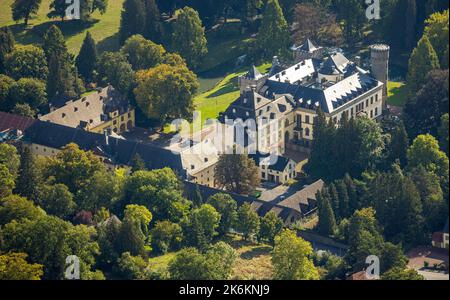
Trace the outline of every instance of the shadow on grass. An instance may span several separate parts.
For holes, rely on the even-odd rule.
[[[270,246],[259,246],[257,247],[251,248],[250,250],[243,252],[240,256],[241,259],[251,260],[252,259],[263,255],[267,255],[270,254],[271,248]]]
[[[390,91],[391,95],[389,96],[388,103],[392,105],[398,106],[402,106],[406,103],[407,99],[407,89],[406,85],[401,85],[403,86],[395,87],[391,88]]]
[[[208,95],[206,98],[211,98],[221,96],[221,95],[236,91],[238,87],[237,86],[237,76],[236,76],[232,78],[226,83],[226,84],[216,91]]]
[[[119,34],[117,31],[117,33],[102,40],[97,43],[97,48],[99,53],[106,51],[117,51],[120,49],[119,38]]]
[[[66,39],[70,37],[74,36],[96,24],[100,20],[94,19],[84,22],[77,20],[73,20],[67,21],[56,20],[50,21],[36,25],[31,27],[27,27],[23,24],[16,24],[9,26],[15,37],[18,42],[26,45],[34,43],[41,43],[45,34],[46,30],[53,25],[58,26],[61,30],[63,34]]]

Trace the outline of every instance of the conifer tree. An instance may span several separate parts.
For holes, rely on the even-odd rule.
[[[349,212],[352,214],[355,210],[359,208],[357,190],[353,180],[348,173],[346,173],[343,180],[347,188],[347,194],[349,198]]]
[[[331,183],[328,188],[329,197],[330,203],[334,212],[336,219],[340,220],[341,219],[340,208],[341,210],[340,204],[339,197],[335,183]]]
[[[411,96],[415,94],[423,85],[425,82],[426,77],[431,70],[440,68],[439,61],[437,55],[430,42],[427,36],[425,34],[419,41],[417,47],[413,51],[409,60],[409,64],[407,78],[408,90]]]
[[[30,200],[36,201],[37,191],[39,179],[39,176],[36,164],[29,148],[22,145],[20,160],[20,165],[19,174],[16,183],[16,192],[22,196]]]
[[[120,25],[119,34],[120,43],[122,44],[131,36],[137,34],[143,34],[146,21],[145,8],[144,4],[142,0],[125,0],[121,14],[121,21]]]
[[[258,36],[257,45],[263,59],[269,59],[276,55],[281,56],[287,55],[287,50],[290,45],[290,37],[288,25],[284,17],[283,12],[279,4],[278,0],[268,0],[266,6]]]
[[[3,27],[1,28],[0,29],[0,73],[5,73],[5,65],[4,67],[5,58],[7,54],[12,52],[14,48],[15,42],[14,37],[9,27]]]
[[[162,30],[163,30],[160,18],[160,12],[155,0],[144,0],[146,19],[144,31],[144,37],[156,43],[161,43],[162,34]]]
[[[342,180],[338,180],[335,185],[336,185],[336,188],[339,200],[339,206],[340,218],[342,219],[347,218],[350,216],[350,212],[349,201],[350,203],[347,187],[344,181]]]
[[[146,169],[145,163],[142,158],[139,154],[135,154],[132,160],[131,165],[132,166],[131,171],[133,173],[137,171],[147,170]]]
[[[334,234],[336,227],[336,222],[333,210],[330,203],[329,194],[319,192],[317,196],[318,206],[318,218],[319,216],[318,230],[321,234],[329,236]]]
[[[408,147],[408,138],[404,124],[402,122],[397,125],[392,134],[389,149],[389,162],[392,163],[397,159],[399,160],[401,166],[405,166],[407,160],[406,155]]]
[[[96,67],[98,56],[96,44],[89,31],[86,34],[86,35],[81,48],[79,54],[76,59],[75,63],[79,73],[86,83],[93,81],[94,77],[94,71]]]

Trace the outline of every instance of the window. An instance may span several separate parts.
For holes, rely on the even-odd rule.
[[[117,123],[117,121],[115,119],[113,122],[113,125],[116,125]]]
[[[374,101],[373,97],[373,95],[370,99],[370,103],[373,104],[373,99]]]
[[[310,135],[310,130],[311,129],[307,128],[305,130],[305,135],[308,136]]]
[[[366,107],[370,106],[369,105],[369,99],[366,99]]]
[[[333,117],[333,123],[336,124],[337,124],[337,117]]]
[[[375,102],[379,101],[378,100],[378,94],[376,94],[375,97]]]
[[[74,107],[74,112],[77,112],[78,110],[78,108],[76,107]]]
[[[121,121],[124,121],[124,116],[121,116]]]
[[[373,110],[370,110],[370,118],[373,118]]]
[[[378,107],[376,107],[375,110],[375,116],[379,115],[378,114]]]
[[[352,106],[351,110],[351,114],[353,117],[354,113],[354,108]]]
[[[309,125],[310,119],[309,115],[305,115],[305,123],[308,123]]]

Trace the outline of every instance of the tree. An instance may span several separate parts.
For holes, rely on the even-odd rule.
[[[274,269],[274,278],[282,280],[315,280],[319,279],[319,274],[310,257],[313,253],[312,245],[296,235],[295,231],[287,229],[275,238],[275,245],[272,254],[272,262]]]
[[[447,113],[442,115],[440,119],[441,123],[440,127],[438,129],[439,141],[442,151],[444,151],[447,155],[448,157],[449,153],[449,114]]]
[[[9,28],[10,27],[5,26],[0,28],[0,73],[5,73],[5,63],[6,55],[12,52],[14,48],[15,42],[14,36]]]
[[[386,3],[384,8],[380,7],[381,13],[385,13],[383,20],[387,20],[383,22],[382,21],[383,31],[381,35],[386,37],[387,40],[392,47],[394,52],[402,53],[405,52],[409,53],[414,46],[416,41],[417,41],[416,36],[418,30],[417,13],[421,11],[417,7],[415,0],[397,0]]]
[[[235,261],[237,257],[236,251],[232,247],[226,243],[221,241],[211,246],[207,251],[205,255],[208,267],[208,280],[228,280],[232,273]]]
[[[344,23],[344,33],[347,41],[352,42],[357,38],[361,36],[366,20],[365,12],[365,8],[362,2],[358,0],[338,0],[334,1],[334,5],[337,9],[338,19]]]
[[[197,249],[193,248],[185,248],[178,252],[175,258],[170,262],[168,267],[170,274],[170,278],[173,280],[208,280],[208,267],[207,260]]]
[[[382,273],[381,279],[384,280],[424,280],[424,277],[417,272],[417,271],[413,269],[399,268],[398,267],[389,270],[383,274]]]
[[[68,219],[74,213],[77,206],[73,199],[73,195],[64,184],[57,184],[53,185],[42,185],[39,187],[38,198],[38,203],[48,214],[56,216],[63,219]]]
[[[101,169],[94,172],[88,183],[82,185],[75,195],[75,199],[77,203],[78,208],[94,212],[98,211],[102,207],[112,207],[115,202],[121,197],[120,182],[116,175],[104,169]]]
[[[416,94],[406,104],[404,108],[404,114],[405,124],[409,136],[413,138],[420,134],[424,134],[428,133],[437,136],[438,132],[440,118],[442,114],[448,113],[449,101],[449,70],[433,70],[426,76],[426,80],[424,84]]]
[[[3,164],[0,164],[0,197],[4,197],[10,195],[15,186],[14,178],[15,178],[10,172],[7,166]]]
[[[153,119],[160,121],[160,125],[164,125],[168,120],[180,118],[191,119],[191,115],[194,109],[193,97],[196,93],[199,86],[196,75],[184,65],[172,66],[164,64],[160,64],[154,68],[144,71],[137,72],[137,86],[134,90],[137,103],[147,117]]]
[[[16,178],[17,175],[19,170],[20,164],[20,157],[16,148],[17,147],[15,147],[9,144],[4,143],[0,144],[0,164],[1,164],[5,165],[10,173]]]
[[[38,186],[40,182],[40,175],[37,168],[35,161],[30,149],[27,147],[22,147],[20,153],[20,163],[19,174],[16,183],[16,193],[31,200],[35,200],[37,197]]]
[[[149,232],[148,227],[152,218],[152,214],[146,207],[138,205],[131,204],[126,206],[124,214],[125,214],[121,228],[120,235],[120,243],[122,252],[129,252],[132,256],[141,255],[145,256],[149,250],[148,244]]]
[[[294,15],[294,21],[293,38],[296,43],[299,44],[303,43],[306,39],[310,39],[322,45],[339,46],[342,44],[343,40],[342,30],[341,29],[336,21],[336,16],[329,12],[326,7],[311,3],[303,3],[295,6]]]
[[[15,80],[10,77],[3,74],[0,74],[0,110],[4,111],[8,111],[11,109],[11,105],[9,95],[9,93],[11,89],[15,84]]]
[[[259,231],[258,236],[258,240],[263,241],[267,241],[271,244],[273,244],[276,236],[282,231],[284,225],[282,219],[281,219],[273,212],[269,212],[262,218],[261,218]]]
[[[85,22],[89,20],[92,13],[97,10],[102,14],[106,12],[108,0],[86,0],[80,2],[80,20]],[[67,2],[64,0],[53,0],[50,4],[50,12],[46,15],[50,18],[61,18],[62,22],[66,17],[66,11],[73,2]]]
[[[319,216],[318,230],[322,235],[330,236],[334,234],[336,230],[336,222],[333,210],[330,203],[329,194],[325,193],[318,192],[317,196],[318,208],[318,218]]]
[[[123,94],[127,94],[131,87],[134,81],[134,73],[131,64],[129,63],[124,55],[118,52],[103,52],[100,57],[98,62],[97,73],[98,71],[97,80],[98,84],[102,85],[106,85],[111,84],[112,86]]]
[[[76,255],[80,260],[80,271],[81,279],[89,279],[92,275],[91,267],[95,261],[95,257],[98,253],[98,244],[92,240],[95,233],[95,228],[82,225],[74,226],[53,216],[46,216],[31,220],[14,221],[5,225],[0,232],[1,237],[3,242],[2,247],[2,251],[21,252],[28,253],[30,262],[44,265],[44,274],[43,279],[62,279],[64,275],[64,271],[66,267],[66,257],[69,255]]]
[[[398,158],[401,166],[405,166],[407,161],[406,154],[409,145],[408,136],[403,122],[402,122],[396,126],[392,134],[390,143],[388,147],[388,161],[391,163],[395,162]]]
[[[146,170],[145,162],[143,160],[140,155],[136,153],[132,160],[131,165],[131,172],[133,173],[137,171],[142,171]]]
[[[121,15],[121,20],[120,24],[119,35],[120,43],[122,44],[131,36],[137,34],[143,34],[146,23],[146,12],[144,4],[142,0],[126,0],[123,4]]]
[[[100,254],[97,261],[100,266],[109,267],[113,264],[115,264],[120,256],[121,246],[120,235],[122,222],[115,216],[113,215],[103,222],[102,222],[97,225],[98,239],[97,239],[100,249]]]
[[[220,223],[218,229],[219,235],[224,235],[229,232],[231,228],[235,226],[237,218],[237,203],[230,195],[222,193],[217,193],[212,196],[208,199],[207,203],[213,206],[221,216]]]
[[[21,221],[25,219],[32,220],[45,216],[45,212],[41,209],[37,207],[30,201],[25,198],[15,195],[11,195],[2,198],[0,202],[0,225],[4,225],[15,220],[17,222]]]
[[[19,21],[23,19],[26,26],[27,24],[28,26],[28,21],[32,15],[36,15],[38,10],[41,3],[41,0],[15,0],[11,5],[12,13],[12,17],[14,21]]]
[[[169,220],[176,223],[185,217],[189,213],[190,202],[183,197],[180,182],[172,169],[168,168],[149,171],[137,171],[126,178],[123,190],[124,195],[120,205],[123,206],[130,203],[145,205],[152,213],[155,220]]]
[[[425,25],[424,33],[428,38],[436,53],[439,59],[441,65],[445,65],[445,60],[449,58],[444,57],[448,48],[449,40],[449,10],[444,10],[446,11],[433,13],[429,17],[425,22],[426,26]]]
[[[144,0],[144,3],[146,15],[146,20],[144,32],[144,36],[148,39],[152,40],[156,43],[160,43],[163,35],[163,27],[160,18],[160,12],[157,5],[155,0]]]
[[[236,152],[232,154],[223,154],[219,156],[218,162],[215,168],[215,179],[219,186],[223,187],[229,191],[240,194],[248,194],[254,191],[254,188],[258,186],[260,182],[259,174],[259,170],[253,159],[244,154],[237,154]]]
[[[290,45],[290,38],[288,25],[284,17],[283,12],[279,4],[278,0],[268,0],[266,5],[257,40],[257,46],[263,59],[270,59],[274,56],[286,56],[287,50]]]
[[[23,104],[17,103],[11,111],[12,114],[18,115],[30,118],[35,118],[35,116],[37,113],[36,111],[31,108],[29,104]]]
[[[37,79],[33,78],[20,78],[11,88],[9,92],[9,99],[10,105],[24,104],[28,104],[31,109],[38,111],[41,109],[44,109],[47,104],[47,97],[46,88],[45,84],[41,81]]]
[[[33,78],[44,80],[47,78],[48,72],[47,61],[46,63],[45,55],[42,49],[35,46],[30,45],[26,46],[16,46],[12,52],[6,55],[5,64],[6,74],[17,80],[24,77]]]
[[[31,264],[26,261],[28,255],[25,253],[8,253],[0,256],[0,280],[40,280],[43,273],[43,266],[39,264]]]
[[[59,153],[54,157],[50,158],[47,163],[46,168],[44,171],[44,176],[47,177],[53,176],[55,179],[55,183],[61,183],[66,185],[71,193],[76,193],[93,178],[96,171],[105,170],[105,167],[98,157],[94,156],[93,152],[80,150],[78,145],[72,143],[63,147]]]
[[[172,49],[183,57],[186,61],[189,67],[195,69],[198,67],[201,60],[207,53],[207,46],[206,48],[207,41],[205,37],[205,31],[203,27],[197,11],[189,7],[185,7],[176,11],[176,19],[173,24],[172,43]]]
[[[82,81],[78,78],[78,74],[76,68],[73,64],[73,57],[69,54],[64,37],[60,29],[55,25],[53,25],[45,31],[43,47],[46,56],[49,69],[49,75],[47,79],[47,93],[50,100],[59,99],[64,99],[66,100],[78,97],[84,90]]]
[[[219,225],[221,217],[215,208],[209,204],[204,204],[198,208],[192,210],[188,219],[183,221],[184,234],[188,243],[201,249],[205,249],[212,241],[213,237],[217,236],[217,229]]]
[[[425,34],[419,41],[416,48],[413,51],[409,60],[407,79],[408,90],[410,95],[414,95],[423,85],[426,81],[425,80],[427,75],[430,71],[435,69],[439,69],[439,61],[435,50],[431,44],[427,36]]]
[[[97,51],[96,44],[89,31],[87,31],[85,38],[82,45],[79,53],[76,59],[75,64],[79,73],[86,83],[94,81],[95,74],[94,74],[96,67],[98,59],[98,55]]]
[[[148,263],[140,256],[133,256],[128,252],[124,252],[118,260],[117,265],[118,270],[123,279],[130,280],[141,280],[146,279],[145,269],[146,269]]]
[[[239,207],[237,215],[237,219],[236,230],[242,233],[245,239],[247,239],[258,233],[260,225],[260,220],[258,214],[254,211],[249,203],[245,203]]]
[[[164,254],[169,251],[176,251],[180,247],[183,240],[183,233],[182,229],[180,225],[166,220],[156,222],[155,226],[151,231],[151,241],[152,249],[158,253]]]
[[[161,45],[158,45],[151,41],[146,39],[140,35],[133,35],[127,39],[121,49],[121,53],[126,56],[128,61],[132,66],[135,71],[139,70],[152,68],[159,64],[163,62],[163,57],[166,51]]]

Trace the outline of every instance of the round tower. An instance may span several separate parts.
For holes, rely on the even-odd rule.
[[[387,91],[388,73],[389,56],[390,46],[383,44],[375,44],[370,46],[370,56],[371,70],[373,77],[384,84],[383,90],[383,94],[384,108],[386,104]]]

